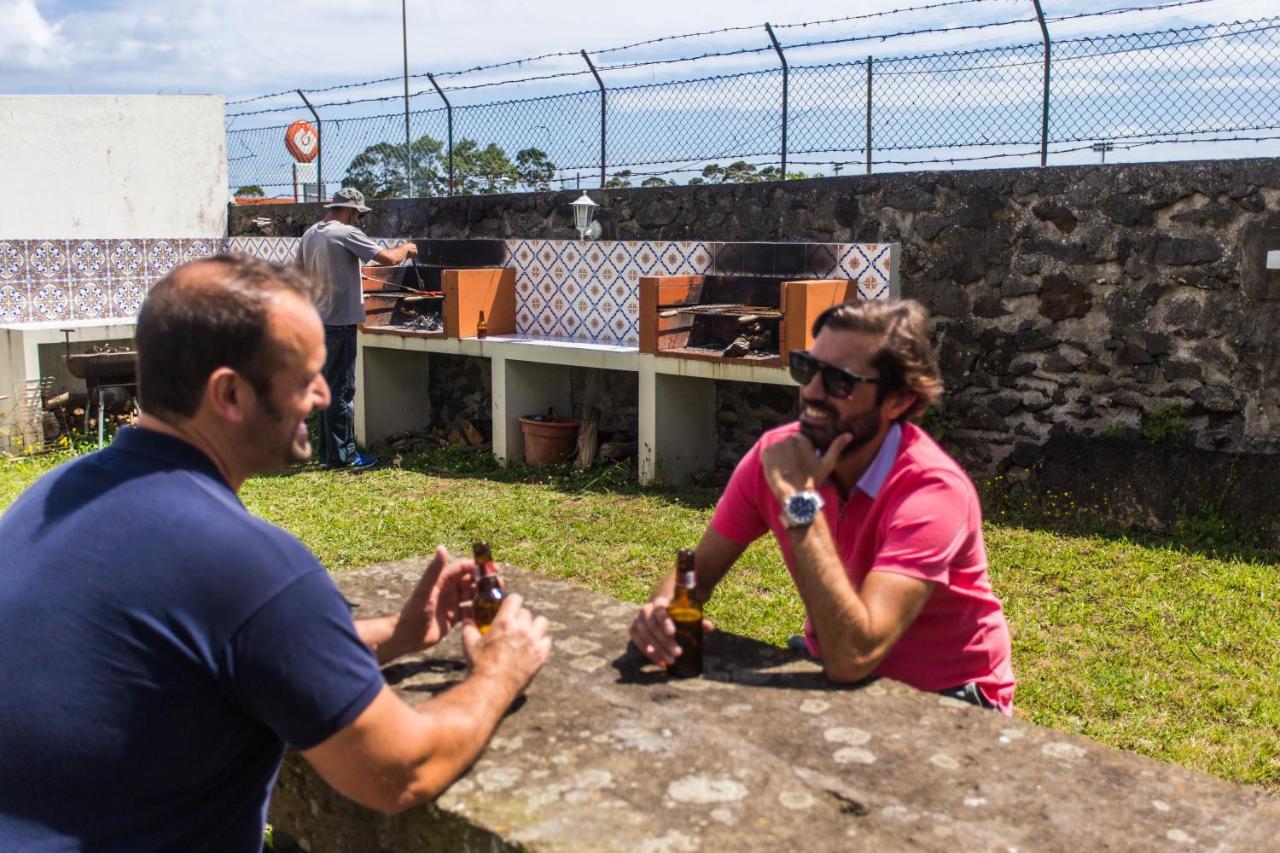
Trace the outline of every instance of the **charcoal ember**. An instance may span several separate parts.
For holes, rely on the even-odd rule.
[[[416,331],[437,332],[442,330],[443,326],[441,317],[437,314],[429,314],[419,316],[402,324],[401,328],[412,331]]]

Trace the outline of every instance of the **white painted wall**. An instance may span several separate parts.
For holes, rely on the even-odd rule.
[[[0,237],[27,239],[225,237],[228,198],[224,98],[219,95],[196,96],[0,96]]]

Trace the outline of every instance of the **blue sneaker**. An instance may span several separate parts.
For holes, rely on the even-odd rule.
[[[378,464],[378,457],[357,453],[355,458],[350,462],[344,465],[325,465],[329,470],[344,471],[362,471],[370,469],[374,467]]]
[[[358,471],[367,470],[375,467],[378,463],[378,457],[358,453],[350,465],[346,466],[349,470]]]

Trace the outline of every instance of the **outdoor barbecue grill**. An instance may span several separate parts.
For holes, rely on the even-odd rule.
[[[88,402],[85,408],[85,426],[86,430],[96,402],[97,418],[98,446],[102,447],[104,439],[105,412],[109,403],[108,390],[121,389],[125,390],[124,402],[131,405],[136,394],[137,351],[94,351],[82,353],[70,353],[68,343],[64,358],[68,371],[73,376],[85,381]]]
[[[811,325],[819,313],[832,305],[857,297],[856,282],[848,280],[810,280],[792,281],[773,276],[682,275],[640,277],[640,351],[662,356],[781,367],[786,353],[792,349],[806,349],[812,344]]]
[[[507,250],[502,240],[418,240],[418,257],[411,262],[392,267],[368,266],[362,269],[367,330],[426,337],[470,337],[475,335],[480,312],[484,311],[489,331],[496,334],[515,331],[514,271],[503,268]]]

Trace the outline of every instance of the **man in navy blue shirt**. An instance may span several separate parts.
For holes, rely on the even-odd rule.
[[[247,477],[306,459],[310,451],[304,419],[330,401],[323,377],[324,333],[304,279],[294,271],[250,259],[223,256],[179,267],[152,289],[136,324],[142,416],[106,449],[63,465],[30,487],[0,521],[0,849],[258,850],[269,796],[286,744],[296,747],[336,791],[387,814],[434,799],[477,757],[508,707],[541,668],[551,647],[545,619],[532,617],[515,594],[507,599],[491,631],[483,636],[465,620],[463,642],[473,668],[468,678],[450,691],[410,708],[386,686],[378,664],[432,645],[458,624],[474,586],[469,562],[450,562],[442,547],[397,616],[355,622],[328,574],[295,537],[248,514],[236,495]]]

